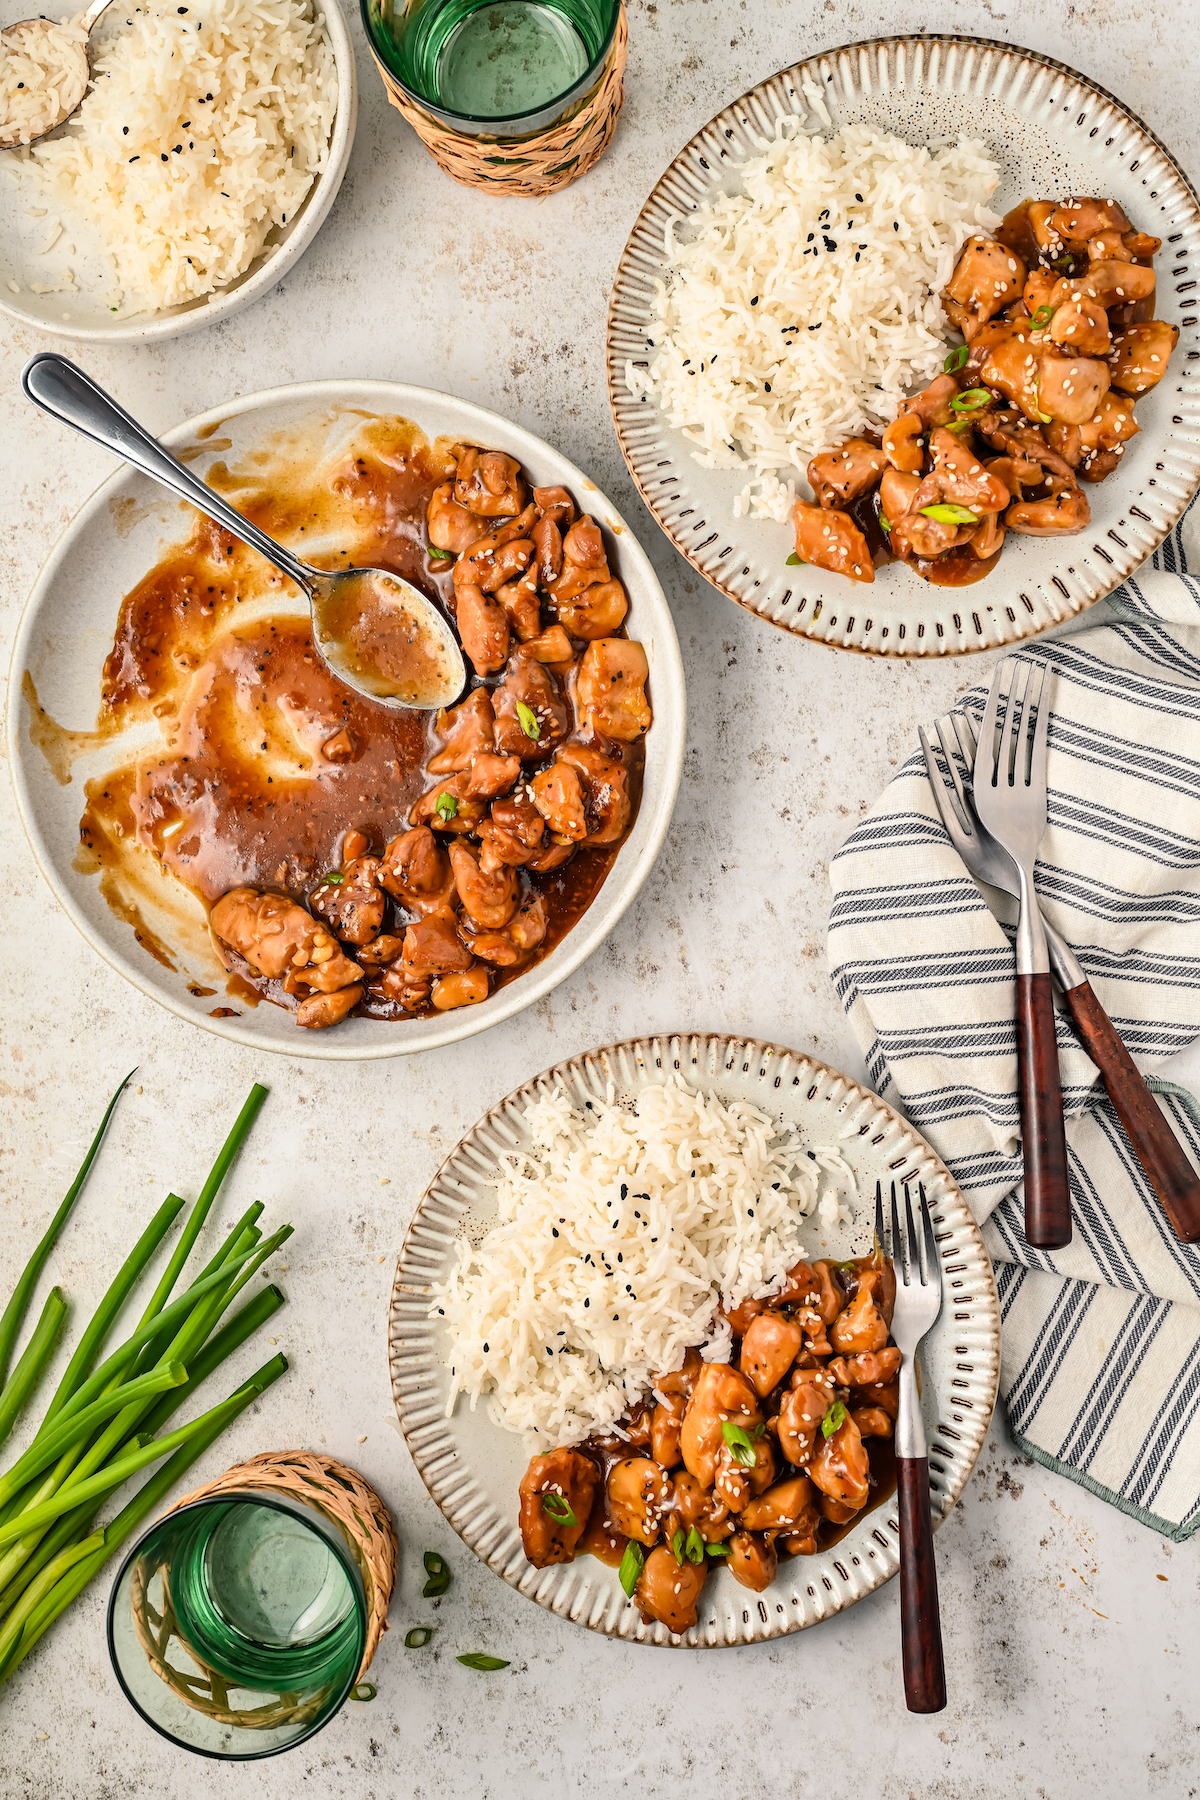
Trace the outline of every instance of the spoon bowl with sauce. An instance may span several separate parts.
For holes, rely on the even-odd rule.
[[[431,600],[403,578],[384,569],[353,567],[331,573],[308,565],[243,516],[177,460],[78,367],[54,352],[36,354],[23,369],[21,381],[26,396],[48,413],[120,457],[192,505],[263,556],[299,587],[310,603],[315,648],[338,677],[358,693],[392,708],[426,710],[453,705],[467,683],[462,651],[451,626]]]

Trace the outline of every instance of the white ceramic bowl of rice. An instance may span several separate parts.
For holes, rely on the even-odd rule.
[[[94,82],[77,116],[35,147],[42,175],[26,166],[29,151],[0,151],[0,311],[21,325],[84,342],[157,341],[201,329],[247,306],[282,277],[308,247],[330,211],[348,164],[356,124],[357,94],[353,46],[336,0],[307,0],[305,21],[292,0],[197,0],[185,10],[145,0],[137,11],[113,7],[91,37]],[[197,297],[187,297],[189,230],[201,215],[184,202],[204,184],[197,149],[214,141],[199,111],[190,138],[172,79],[170,32],[175,32],[203,19],[210,45],[216,19],[230,66],[220,141],[224,189],[208,206],[204,248],[217,283]],[[112,139],[121,131],[121,149],[161,145],[161,161],[188,156],[197,164],[188,182],[154,197],[162,230],[144,232],[140,244],[126,227],[113,175]],[[222,101],[221,66],[210,54],[195,52],[188,85],[215,92],[214,112]],[[63,182],[50,179],[66,160],[92,220],[110,220],[108,235],[62,203]],[[283,174],[283,163],[298,154],[312,178]],[[150,79],[139,84],[133,46],[146,51]],[[240,139],[228,87],[245,95]],[[106,61],[113,94],[99,103]],[[58,149],[72,138],[95,154]],[[286,194],[295,194],[295,211],[287,210]],[[153,75],[156,49],[164,69]]]

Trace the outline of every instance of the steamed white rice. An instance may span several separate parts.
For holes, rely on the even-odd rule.
[[[321,16],[301,0],[190,0],[186,6],[138,7],[117,19],[115,33],[95,46],[92,87],[64,133],[25,150],[22,174],[40,176],[38,197],[60,207],[75,235],[97,234],[112,277],[111,307],[122,314],[168,308],[227,287],[247,270],[271,230],[293,218],[326,162],[337,103],[337,74]]]
[[[854,125],[826,138],[803,135],[796,119],[784,119],[764,153],[740,165],[740,191],[718,195],[696,213],[672,218],[666,228],[667,281],[658,283],[646,364],[627,362],[626,380],[631,393],[659,402],[670,424],[698,446],[694,460],[707,468],[754,472],[735,502],[734,513],[787,519],[796,485],[777,471],[803,470],[811,456],[864,429],[882,430],[906,394],[938,373],[945,355],[946,320],[939,297],[964,241],[975,230],[991,231],[1001,220],[983,204],[998,186],[999,170],[979,141],[932,149]]]
[[[60,113],[80,91],[80,78],[86,74],[88,36],[76,19],[57,22],[21,21],[0,33],[0,132],[8,142],[28,143],[55,123]]]
[[[794,1132],[781,1132],[767,1114],[744,1101],[729,1104],[676,1082],[644,1088],[633,1108],[597,1101],[580,1111],[562,1089],[549,1090],[527,1109],[531,1146],[502,1158],[503,1174],[496,1184],[498,1220],[478,1246],[461,1239],[456,1269],[434,1293],[430,1317],[444,1317],[451,1337],[449,1414],[461,1392],[474,1404],[486,1394],[493,1419],[537,1448],[577,1442],[595,1430],[609,1429],[649,1390],[651,1376],[680,1368],[687,1347],[698,1346],[707,1361],[728,1360],[732,1342],[729,1326],[715,1315],[722,1295],[732,1304],[772,1291],[801,1256],[800,1222],[815,1211],[827,1231],[849,1218],[854,1175],[835,1148],[809,1146]]]

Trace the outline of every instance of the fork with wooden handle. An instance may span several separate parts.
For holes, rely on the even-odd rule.
[[[1200,1240],[1200,1180],[1167,1119],[1099,1001],[1070,946],[1043,917],[1050,964],[1087,1051],[1100,1072],[1104,1087],[1146,1176],[1179,1240],[1188,1244]],[[940,761],[923,727],[919,732],[935,803],[953,845],[973,877],[986,884],[1018,897],[1020,878],[1011,858],[977,819],[970,791],[959,770],[959,758],[970,776],[978,747],[970,722],[963,713],[939,717],[934,726],[942,754]]]
[[[918,1186],[920,1223],[915,1226],[908,1183],[904,1185],[904,1221],[898,1208],[896,1182],[891,1182],[891,1246],[886,1248],[881,1184],[876,1185],[876,1235],[880,1248],[891,1257],[896,1283],[891,1335],[901,1354],[895,1438],[900,1546],[900,1586],[903,1676],[908,1710],[920,1713],[937,1713],[947,1705],[932,1524],[928,1462],[915,1365],[917,1347],[939,1317],[942,1301],[941,1267],[924,1186]]]
[[[1071,1241],[1072,1232],[1064,1124],[1052,988],[1046,936],[1034,884],[1034,864],[1047,819],[1046,764],[1049,716],[1045,668],[1005,659],[995,669],[982,721],[974,771],[974,800],[979,819],[1010,856],[1018,872],[1020,909],[1016,945],[1018,1082],[1025,1183],[1025,1233],[1031,1247],[1059,1249]]]

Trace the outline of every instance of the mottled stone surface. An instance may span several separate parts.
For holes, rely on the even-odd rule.
[[[444,179],[383,97],[359,35],[362,108],[352,166],[330,222],[283,287],[220,329],[156,349],[84,350],[79,360],[151,426],[163,428],[232,394],[309,377],[376,376],[447,388],[510,414],[555,441],[612,493],[641,534],[672,599],[687,665],[692,722],[684,783],[670,841],[639,901],[604,948],[537,1010],[449,1052],[357,1068],[253,1059],[170,1018],[108,971],[49,900],[0,786],[0,867],[4,867],[0,1287],[7,1290],[118,1076],[137,1062],[142,1091],[126,1099],[103,1160],[51,1266],[82,1317],[168,1185],[192,1195],[252,1079],[270,1082],[272,1097],[225,1198],[226,1219],[256,1197],[296,1223],[276,1331],[292,1371],[201,1465],[205,1475],[254,1450],[308,1444],[356,1462],[389,1499],[403,1538],[402,1581],[374,1674],[380,1692],[289,1758],[232,1772],[176,1752],[137,1722],[115,1686],[102,1640],[105,1582],[97,1583],[0,1694],[0,1793],[15,1800],[116,1800],[116,1796],[517,1797],[802,1794],[1086,1800],[1112,1795],[1181,1797],[1200,1789],[1195,1721],[1197,1559],[1013,1453],[998,1422],[961,1506],[938,1540],[951,1704],[939,1719],[910,1718],[903,1707],[894,1585],[827,1626],[769,1647],[686,1656],[616,1646],[552,1618],[502,1585],[452,1536],[415,1474],[394,1422],[384,1357],[391,1265],[416,1198],[459,1133],[509,1088],[562,1055],[647,1028],[724,1028],[788,1042],[850,1069],[858,1060],[824,972],[828,858],[928,720],[985,670],[979,662],[891,665],[808,647],[745,616],[691,574],[646,515],[629,484],[607,416],[601,348],[608,281],[630,225],[658,171],[695,128],[746,87],[798,55],[879,32],[953,28],[1029,44],[1082,69],[1133,107],[1193,170],[1200,162],[1200,126],[1183,1],[960,5],[944,11],[775,0],[632,0],[628,101],[611,154],[583,184],[543,203],[487,203]],[[109,467],[108,458],[29,410],[15,388],[21,362],[44,341],[10,329],[0,352],[0,601],[5,655],[23,597],[56,535]],[[421,1550],[434,1546],[453,1563],[455,1586],[436,1606],[419,1600]],[[464,1671],[453,1655],[475,1648],[512,1660],[498,1676]],[[439,1626],[429,1649],[405,1652],[402,1634],[421,1619]],[[20,0],[3,0],[0,22],[22,17]],[[238,1373],[271,1352],[246,1346]]]

